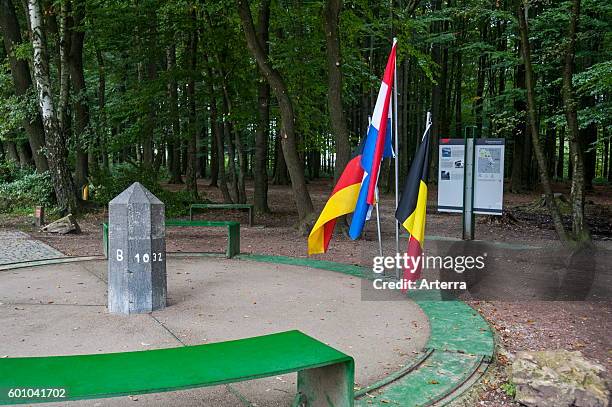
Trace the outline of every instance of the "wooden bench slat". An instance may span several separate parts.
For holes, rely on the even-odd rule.
[[[346,363],[349,374],[353,372],[353,358],[327,345],[296,330],[257,337],[203,345],[144,351],[103,354],[64,356],[14,358],[0,358],[0,389],[19,388],[66,388],[67,399],[85,399],[177,390],[248,380],[333,365]],[[19,401],[11,398],[11,402]]]

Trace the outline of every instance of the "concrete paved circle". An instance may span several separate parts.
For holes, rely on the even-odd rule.
[[[167,263],[169,304],[166,309],[149,314],[125,317],[108,314],[106,310],[106,261],[93,261],[0,271],[0,357],[80,354],[140,350],[199,344],[235,339],[294,329],[298,329],[354,357],[356,362],[356,384],[366,386],[401,368],[415,353],[423,348],[429,336],[429,326],[422,310],[413,301],[362,301],[360,278],[315,268],[237,260],[195,257],[191,258],[169,258]],[[296,374],[281,376],[217,387],[137,396],[138,401],[151,405],[180,405],[233,406],[250,403],[259,406],[289,405],[296,389]],[[135,405],[133,398],[120,398],[75,402],[70,405]]]

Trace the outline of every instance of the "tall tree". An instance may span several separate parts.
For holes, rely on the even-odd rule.
[[[196,105],[195,78],[197,74],[197,56],[198,36],[196,12],[192,9],[191,14],[191,31],[189,35],[188,48],[187,46],[189,78],[186,85],[187,89],[188,105],[189,116],[188,121],[188,137],[187,158],[186,189],[194,198],[198,198],[197,181],[197,128]]]
[[[553,193],[548,174],[546,160],[540,142],[536,112],[537,111],[535,97],[535,81],[533,75],[529,37],[526,15],[526,10],[524,6],[523,0],[519,0],[518,14],[519,28],[523,61],[525,68],[525,81],[527,92],[527,109],[529,122],[531,133],[531,139],[539,170],[539,174],[546,200],[553,222],[556,231],[562,241],[568,241],[568,237],[563,224],[561,214]]]
[[[300,221],[299,225],[302,232],[307,232],[314,221],[314,208],[306,184],[303,167],[298,155],[295,128],[295,116],[292,102],[289,96],[287,87],[279,72],[272,66],[257,38],[249,5],[247,0],[236,0],[243,30],[245,34],[247,45],[256,60],[259,67],[266,78],[278,102],[281,116],[281,129],[280,133],[282,150],[290,177],[294,196]]]
[[[11,0],[0,0],[0,27],[6,51],[11,69],[11,73],[15,88],[15,92],[17,96],[25,96],[32,85],[31,77],[28,63],[23,59],[16,58],[14,47],[22,42],[19,22],[13,4]],[[45,144],[45,135],[42,120],[38,111],[33,114],[33,117],[26,117],[23,121],[23,125],[27,133],[37,171],[42,172],[47,171],[49,167],[45,156],[42,150]]]
[[[323,12],[323,19],[325,32],[328,75],[328,104],[330,115],[331,127],[335,138],[336,156],[334,178],[338,179],[350,159],[350,153],[349,134],[344,114],[342,98],[342,61],[340,49],[339,26],[339,17],[342,6],[342,0],[327,0]]]
[[[589,231],[585,223],[584,207],[585,193],[585,184],[584,161],[577,115],[577,101],[575,97],[572,81],[573,77],[576,42],[576,36],[581,4],[580,0],[572,0],[572,5],[569,24],[563,71],[563,83],[562,92],[564,109],[567,122],[569,141],[571,154],[572,176],[571,190],[572,212],[572,231],[575,240],[581,243],[589,242],[591,239]]]
[[[218,116],[217,89],[214,85],[216,79],[211,64],[211,58],[207,56],[207,63],[208,61],[207,71],[208,77],[206,82],[208,87],[210,102],[210,109],[211,131],[214,138],[213,144],[215,148],[216,153],[213,158],[216,156],[217,170],[217,184],[222,193],[224,202],[231,203],[232,201],[227,185],[226,177],[225,164],[224,148],[223,125]]]
[[[154,82],[157,78],[157,57],[156,53],[157,47],[157,13],[149,4],[146,10],[146,18],[144,33],[146,37],[144,43],[146,47],[146,79],[150,82]],[[153,169],[154,137],[156,122],[156,105],[154,97],[149,99],[147,109],[147,116],[143,131],[143,141],[142,145],[143,153],[143,163],[146,168]]]
[[[83,51],[85,32],[83,25],[85,9],[85,3],[81,0],[73,0],[72,5],[72,14],[69,18],[68,29],[67,35],[70,35],[70,45],[68,63],[68,68],[74,93],[74,108],[75,116],[74,131],[76,150],[75,186],[79,189],[87,183],[88,173],[88,148],[87,131],[89,124],[90,115],[86,92],[86,87],[83,63]]]
[[[258,100],[257,119],[257,126],[255,136],[255,155],[253,163],[254,189],[254,207],[256,212],[261,213],[267,213],[270,211],[268,205],[268,168],[267,164],[268,160],[268,147],[270,123],[270,87],[260,70],[260,76],[257,87]],[[267,55],[269,51],[269,46],[270,0],[262,0],[259,7],[257,31],[257,36],[263,51]]]
[[[43,29],[43,18],[39,0],[28,0],[28,12],[31,29],[33,52],[34,76],[38,92],[38,99],[42,115],[42,119],[46,135],[47,156],[58,204],[63,211],[69,211],[73,212],[77,210],[77,200],[73,180],[67,162],[68,155],[64,135],[59,126],[54,106],[52,89],[50,83],[48,58],[46,46],[46,40]]]
[[[181,142],[180,133],[180,121],[178,107],[178,93],[176,77],[176,45],[174,42],[166,48],[166,60],[169,79],[168,83],[169,109],[171,123],[170,128],[171,133],[168,144],[168,159],[170,175],[169,183],[174,184],[182,184],[183,182],[181,175],[181,161],[180,146]]]

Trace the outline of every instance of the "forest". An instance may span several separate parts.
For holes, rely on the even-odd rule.
[[[307,185],[315,179],[338,177],[366,133],[392,40],[398,38],[397,75],[400,179],[404,179],[421,137],[427,112],[432,112],[430,185],[436,183],[438,139],[465,137],[506,138],[506,188],[513,193],[542,191],[559,238],[565,241],[587,242],[591,239],[584,213],[586,197],[595,186],[612,182],[612,3],[607,0],[216,0],[212,1],[184,0],[0,0],[0,211],[12,212],[42,204],[63,213],[91,210],[93,203],[104,205],[133,181],[141,181],[166,202],[168,212],[180,212],[190,202],[207,199],[198,189],[198,178],[219,189],[225,202],[253,203],[257,212],[268,213],[268,185],[289,185],[301,228],[308,229],[317,217]],[[554,192],[559,183],[570,187],[571,225],[564,221]],[[393,191],[394,172],[386,161],[378,183],[385,194]],[[182,183],[180,191],[171,193],[163,186]],[[247,194],[246,184],[252,182],[253,194]],[[90,197],[84,201],[84,186]]]

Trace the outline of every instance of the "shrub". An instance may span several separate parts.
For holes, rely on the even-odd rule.
[[[502,391],[503,391],[510,397],[514,398],[516,395],[516,387],[515,383],[507,382],[502,384],[501,385],[500,387]]]
[[[597,177],[593,179],[592,183],[595,185],[606,185],[608,184],[608,180],[606,178],[602,177]]]
[[[7,212],[30,209],[34,206],[40,205],[50,207],[54,206],[54,191],[50,176],[48,172],[41,174],[31,171],[21,170],[18,174],[14,175],[11,181],[0,183],[0,211]],[[3,173],[3,178],[7,173]]]
[[[102,171],[92,174],[90,179],[92,186],[93,200],[103,205],[107,205],[109,201],[119,194],[134,182],[139,182],[162,201],[165,205],[166,217],[172,217],[184,215],[188,213],[189,205],[195,201],[189,192],[184,191],[174,192],[166,190],[160,186],[161,175],[130,164],[117,165],[110,171]]]
[[[19,179],[32,172],[31,170],[21,169],[18,164],[14,161],[10,160],[0,161],[0,183],[7,183],[12,182]]]

